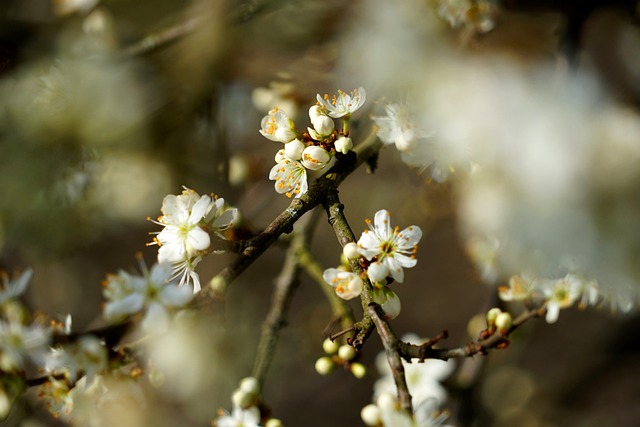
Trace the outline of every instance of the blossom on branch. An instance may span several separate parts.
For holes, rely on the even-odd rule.
[[[334,287],[337,295],[344,300],[349,300],[357,297],[363,292],[363,281],[356,273],[339,270],[335,268],[329,268],[324,271],[323,276],[325,282]]]
[[[213,198],[208,195],[201,195],[185,186],[182,195],[168,195],[164,198],[161,210],[163,215],[153,222],[164,227],[151,244],[159,244],[158,263],[169,263],[173,265],[173,272],[171,279],[180,277],[180,285],[188,284],[193,281],[193,292],[197,293],[201,288],[199,278],[194,269],[205,254],[211,243],[211,233],[219,234],[234,224],[238,216],[237,208],[228,208],[222,198]]]
[[[263,136],[272,141],[286,143],[290,142],[296,138],[296,130],[293,122],[284,111],[280,110],[275,106],[261,121],[261,130],[259,131]]]
[[[385,210],[380,210],[374,216],[373,226],[371,220],[366,220],[370,230],[364,231],[357,243],[360,252],[368,261],[374,261],[370,266],[374,281],[382,281],[377,279],[390,275],[398,282],[402,282],[404,278],[403,268],[413,268],[417,263],[415,256],[422,233],[420,226],[409,226],[400,232],[399,227],[392,228],[390,224],[390,213]]]
[[[305,167],[298,160],[291,160],[285,157],[284,150],[280,150],[275,157],[276,164],[271,170],[269,174],[269,179],[275,181],[275,190],[280,194],[286,194],[289,198],[293,197],[298,198],[308,191],[307,173]]]
[[[349,94],[338,89],[338,94],[334,95],[330,98],[328,94],[321,96],[319,93],[316,98],[321,107],[327,110],[329,116],[333,118],[342,118],[347,119],[357,110],[363,105],[366,99],[366,93],[364,87],[360,87]]]

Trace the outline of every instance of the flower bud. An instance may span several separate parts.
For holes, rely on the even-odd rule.
[[[363,364],[359,363],[352,363],[350,366],[351,373],[358,379],[362,378],[366,375],[367,371],[366,367]]]
[[[249,407],[253,403],[254,397],[253,395],[244,391],[240,389],[234,391],[231,399],[234,406],[245,408]]]
[[[355,260],[359,258],[360,258],[361,254],[358,252],[358,248],[357,244],[353,242],[348,242],[343,248],[343,253],[346,257],[347,259],[351,260]]]
[[[209,285],[211,289],[214,293],[216,295],[220,295],[222,296],[226,294],[227,288],[227,281],[223,278],[218,276],[214,276],[211,280],[209,284]]]
[[[327,151],[322,148],[318,146],[308,146],[302,153],[302,163],[304,167],[310,170],[319,170],[325,167],[331,159],[331,155]]]
[[[392,320],[396,318],[400,314],[401,308],[401,303],[399,298],[394,292],[389,290],[385,290],[386,300],[381,306],[388,320]]]
[[[360,415],[364,423],[368,426],[374,427],[380,425],[381,423],[380,413],[380,409],[377,405],[373,404],[369,404],[362,408]]]
[[[271,418],[266,422],[265,427],[283,427],[283,424],[281,420],[276,418]]]
[[[389,393],[381,393],[377,399],[376,403],[378,407],[382,410],[392,411],[396,409],[397,402],[395,397]]]
[[[260,387],[257,379],[253,377],[247,377],[242,379],[240,383],[239,389],[249,394],[256,396],[259,394]]]
[[[286,159],[285,155],[285,151],[284,149],[280,149],[276,154],[274,159],[277,164],[281,163]]]
[[[368,273],[369,279],[373,282],[381,282],[386,279],[389,273],[388,269],[385,265],[378,261],[370,264],[367,270],[367,275]]]
[[[302,154],[305,148],[304,143],[297,139],[295,139],[285,144],[284,149],[284,155],[287,159],[294,160],[299,160],[302,158]]]
[[[330,135],[334,129],[334,121],[329,117],[325,115],[320,115],[312,120],[313,127],[319,135],[324,136]]]
[[[334,364],[330,357],[324,357],[318,358],[315,364],[315,369],[319,375],[327,375],[333,370],[335,365]]]
[[[296,138],[296,135],[294,131],[289,127],[281,126],[283,127],[277,127],[279,128],[275,131],[275,135],[276,139],[280,141],[280,142],[287,143],[291,141]]]
[[[309,109],[309,113],[310,121],[313,123],[316,119],[322,115],[322,107],[316,104],[316,105],[311,106]]]
[[[338,350],[340,345],[336,342],[328,338],[324,340],[323,345],[323,350],[328,354],[335,354]]]
[[[336,140],[334,144],[335,148],[336,151],[345,154],[353,148],[353,143],[351,138],[342,136]]]
[[[511,328],[513,323],[511,315],[507,312],[502,312],[498,314],[495,320],[495,324],[499,333],[503,335],[507,334]]]
[[[494,326],[495,326],[495,322],[497,317],[502,311],[498,308],[493,307],[489,310],[486,315],[487,322],[487,326],[490,328]]]
[[[349,345],[343,345],[339,347],[338,352],[338,356],[342,359],[346,361],[349,361],[355,358],[357,354],[356,350],[351,346]]]

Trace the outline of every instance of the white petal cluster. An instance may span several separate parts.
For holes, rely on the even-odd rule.
[[[16,320],[10,320],[8,321],[0,320],[0,371],[10,372],[24,369],[27,361],[31,361],[38,365],[42,363],[48,351],[48,344],[50,340],[51,334],[50,330],[40,325],[36,324],[27,326]]]
[[[298,132],[294,123],[284,112],[276,107],[269,112],[262,120],[260,132],[263,136],[270,140],[284,143],[284,149],[280,150],[275,157],[276,165],[270,170],[269,179],[275,181],[275,189],[280,194],[298,198],[308,191],[307,171],[317,171],[321,174],[332,166],[335,159],[334,152],[346,154],[353,148],[353,141],[349,137],[348,122],[351,114],[361,107],[365,103],[366,94],[362,87],[349,94],[341,91],[329,101],[329,95],[321,96],[317,95],[318,103],[309,108],[309,118],[312,126],[307,127],[307,132]],[[335,118],[343,119],[343,126],[341,130],[336,129]]]
[[[390,275],[396,281],[401,283],[404,278],[403,268],[410,268],[415,266],[417,262],[415,258],[418,243],[423,235],[419,226],[410,226],[401,231],[398,227],[392,228],[390,222],[390,213],[385,210],[380,210],[375,215],[373,225],[368,219],[369,230],[365,230],[358,241],[359,252],[369,261],[373,261],[368,268],[368,273],[371,280],[375,282],[380,282]]]
[[[95,375],[100,373],[106,369],[108,357],[106,348],[101,340],[94,336],[90,335],[86,335],[79,338],[77,342],[61,347],[52,348],[48,355],[47,355],[44,368],[48,375],[54,377],[63,376],[73,384],[78,378],[80,372],[84,373],[88,381],[92,381]]]
[[[158,253],[158,263],[169,263],[173,265],[173,274],[171,278],[180,277],[180,285],[188,284],[193,281],[194,293],[200,290],[200,281],[195,269],[211,243],[210,233],[217,233],[231,227],[237,219],[238,213],[236,208],[227,208],[224,199],[199,194],[191,189],[185,187],[181,195],[168,195],[164,198],[161,210],[163,214],[155,223],[164,227],[153,241],[160,246]]]
[[[215,427],[259,427],[260,417],[260,413],[257,407],[250,407],[245,409],[238,407],[234,407],[231,413],[225,412],[215,420]]]
[[[446,412],[442,412],[438,409],[446,402],[447,393],[441,382],[451,375],[456,365],[451,361],[445,361],[429,359],[419,364],[416,358],[411,363],[403,360],[408,389],[412,397],[412,404],[414,411],[413,417],[402,410],[396,398],[397,393],[395,384],[385,353],[381,352],[376,358],[376,365],[382,377],[374,384],[374,399],[375,403],[365,406],[361,412],[361,416],[366,425],[372,426],[397,427],[430,427],[443,426],[447,416]],[[418,345],[425,341],[412,334],[408,334],[402,337],[403,341]]]
[[[334,287],[337,295],[344,300],[349,300],[357,297],[363,292],[363,282],[359,275],[352,272],[342,271],[335,268],[329,268],[324,271],[323,276],[325,282]]]
[[[156,263],[150,270],[141,262],[142,275],[134,275],[121,271],[116,275],[108,276],[105,282],[104,295],[107,301],[104,307],[104,317],[111,322],[145,310],[145,315],[142,322],[143,329],[147,331],[162,331],[167,329],[169,325],[169,308],[177,308],[182,307],[189,303],[193,297],[191,290],[185,287],[181,287],[177,284],[171,281],[173,266],[169,264]]]

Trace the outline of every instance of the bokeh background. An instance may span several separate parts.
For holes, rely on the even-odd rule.
[[[35,275],[25,299],[32,309],[60,317],[72,313],[74,331],[101,326],[102,281],[107,273],[136,268],[135,254],[140,251],[149,264],[156,258],[149,233],[159,229],[146,218],[159,216],[162,198],[185,185],[201,193],[215,193],[239,208],[248,227],[259,231],[290,203],[275,193],[267,177],[279,145],[259,136],[260,118],[276,104],[304,127],[307,109],[319,93],[366,87],[367,109],[355,116],[352,136],[356,145],[372,128],[370,117],[386,101],[411,94],[419,105],[417,121],[435,133],[436,161],[456,171],[443,184],[433,180],[430,169],[408,168],[393,147],[383,148],[375,175],[360,169],[343,184],[340,192],[350,224],[358,234],[377,210],[387,208],[400,228],[415,223],[425,231],[416,266],[396,289],[402,301],[402,314],[391,325],[399,335],[409,331],[428,338],[447,328],[451,337],[443,344],[455,347],[469,341],[469,320],[496,304],[496,286],[518,271],[530,269],[541,275],[565,274],[567,262],[601,281],[610,294],[632,302],[637,300],[640,131],[640,32],[636,2],[420,1],[253,1],[7,0],[0,4],[0,265],[6,271],[33,268]],[[535,321],[520,330],[508,349],[457,364],[473,378],[457,375],[449,380],[452,426],[634,426],[640,424],[638,318],[633,312],[613,315],[606,309],[564,310],[557,325]],[[126,421],[104,418],[106,425],[206,426],[220,408],[231,408],[230,396],[239,379],[250,374],[260,329],[285,250],[274,246],[233,284],[224,303],[202,308],[176,333],[149,347],[163,381],[141,380],[146,395],[122,411],[137,414]],[[273,414],[289,426],[360,426],[359,409],[370,402],[376,375],[374,360],[381,347],[374,334],[361,356],[370,373],[359,381],[346,371],[320,377],[313,369],[331,313],[317,284],[303,274],[263,395]],[[30,393],[1,425],[30,426],[59,425]],[[468,238],[484,234],[513,239],[499,260],[470,260],[465,253]],[[340,249],[327,222],[321,219],[311,247],[325,267],[337,266]],[[204,283],[234,258],[230,254],[206,258],[198,269]],[[470,176],[479,161],[482,172]]]

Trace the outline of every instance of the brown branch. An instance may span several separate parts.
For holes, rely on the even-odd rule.
[[[488,350],[504,348],[509,345],[509,337],[512,332],[531,319],[544,315],[544,307],[532,310],[528,310],[524,312],[513,321],[513,325],[507,332],[502,334],[496,331],[489,337],[472,342],[460,347],[446,349],[436,349],[432,347],[442,339],[447,338],[447,333],[445,330],[435,338],[421,345],[415,345],[404,342],[400,342],[399,347],[399,351],[403,359],[409,362],[413,359],[417,359],[421,362],[427,359],[432,359],[447,360],[453,358],[471,357],[477,355],[486,355]]]
[[[280,214],[257,236],[247,241],[244,250],[226,267],[211,280],[224,290],[232,282],[258,258],[284,233],[290,233],[293,228],[293,224],[307,212],[325,201],[330,192],[335,192],[340,183],[363,163],[375,156],[382,145],[372,133],[367,139],[354,150],[343,156],[339,156],[336,165],[328,172],[312,184],[307,192],[298,199],[294,199],[288,208]]]
[[[272,299],[270,310],[264,322],[252,373],[253,377],[257,379],[262,389],[274,355],[280,331],[286,324],[286,317],[295,291],[299,284],[299,278],[300,266],[298,258],[298,254],[301,247],[307,246],[312,230],[317,222],[318,215],[313,215],[300,222],[301,227],[297,229],[288,249],[283,267],[275,282],[275,288]]]

